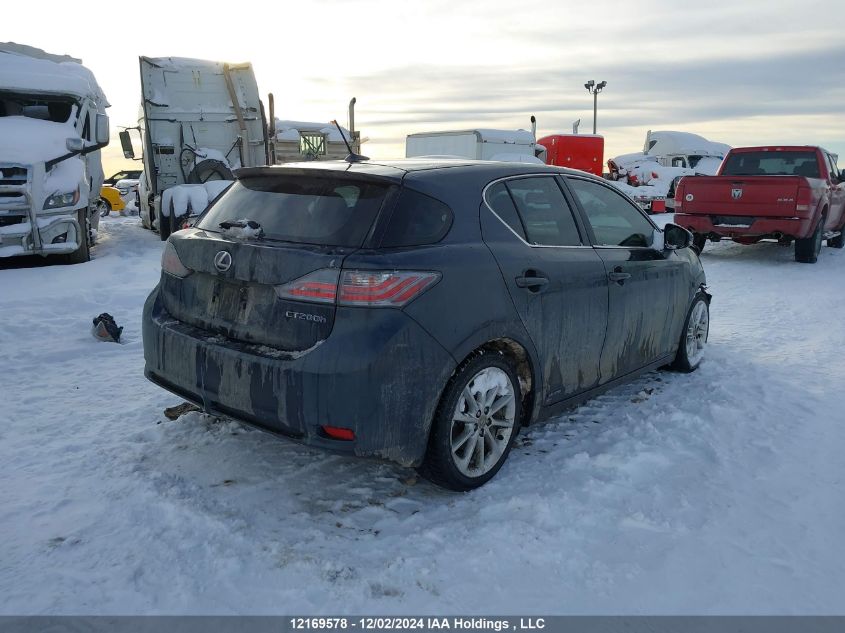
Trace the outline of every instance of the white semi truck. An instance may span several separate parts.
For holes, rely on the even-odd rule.
[[[138,207],[143,226],[158,231],[163,240],[183,226],[189,217],[199,214],[234,179],[233,172],[239,168],[307,160],[324,160],[345,157],[348,153],[346,140],[356,154],[361,143],[360,134],[354,130],[354,97],[349,104],[350,130],[343,129],[346,141],[332,124],[277,120],[274,115],[273,96],[269,95],[269,122],[261,100],[251,63],[232,64],[196,59],[172,57],[140,57],[142,103],[138,124],[142,145],[143,172],[138,187]],[[120,135],[125,158],[136,158],[129,132],[124,130]]]
[[[142,103],[138,126],[143,146],[142,157],[144,169],[139,187],[139,211],[144,227],[158,230],[163,240],[180,227],[185,214],[200,213],[204,208],[200,200],[206,191],[212,196],[219,192],[220,187],[202,186],[211,181],[232,181],[234,169],[269,164],[267,125],[252,66],[248,63],[234,64],[178,57],[151,58],[141,56],[139,60],[141,81]],[[120,135],[125,158],[136,157],[128,130]],[[168,189],[183,185],[196,185],[167,194]],[[182,200],[189,201],[190,209],[179,204]]]
[[[89,260],[99,221],[97,209],[103,177],[100,150],[109,143],[109,121],[105,111],[109,105],[93,74],[77,59],[62,55],[53,55],[32,47],[9,43],[0,43],[0,257],[35,255],[62,256],[67,263],[81,263]]]

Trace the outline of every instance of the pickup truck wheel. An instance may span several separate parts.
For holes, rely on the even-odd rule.
[[[465,362],[459,367],[446,387],[434,417],[427,452],[419,471],[422,476],[440,486],[457,491],[468,491],[483,485],[495,475],[506,460],[519,428],[521,401],[519,382],[513,367],[505,357],[494,352],[482,351]]]
[[[702,361],[709,334],[709,306],[704,295],[698,294],[694,299],[687,315],[675,359],[671,367],[686,374],[696,370]]]
[[[693,247],[697,250],[699,254],[704,250],[707,240],[706,236],[698,233],[693,233]]]
[[[90,252],[88,236],[89,232],[89,222],[87,218],[87,209],[83,209],[78,212],[77,220],[81,229],[83,235],[79,236],[79,247],[73,252],[64,256],[66,263],[70,265],[84,263],[90,261]]]
[[[810,237],[795,240],[794,252],[795,261],[802,263],[816,263],[821,248],[824,222],[824,216],[819,221],[814,233]]]
[[[101,217],[107,217],[110,213],[112,209],[109,201],[102,197],[97,201],[96,206],[97,211]]]
[[[840,230],[840,234],[833,238],[828,239],[826,243],[828,247],[840,249],[845,245],[845,225]]]

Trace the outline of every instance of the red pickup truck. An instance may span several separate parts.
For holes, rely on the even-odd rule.
[[[681,179],[675,191],[675,222],[694,233],[694,243],[701,251],[708,240],[718,241],[725,237],[746,245],[770,238],[786,245],[794,242],[796,262],[816,263],[823,238],[830,247],[841,248],[845,245],[845,173],[840,173],[836,163],[836,156],[821,148],[809,146],[734,147],[726,156],[716,176],[686,176]]]

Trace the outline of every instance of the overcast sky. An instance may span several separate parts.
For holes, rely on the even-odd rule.
[[[140,100],[137,56],[182,56],[233,62],[252,61],[261,93],[274,92],[278,118],[345,121],[348,100],[357,96],[356,126],[368,140],[363,152],[377,158],[403,156],[405,134],[433,130],[487,127],[530,129],[530,115],[538,117],[538,135],[571,131],[572,121],[581,118],[581,132],[592,132],[592,98],[582,86],[589,79],[609,82],[599,97],[598,132],[606,137],[606,157],[641,150],[647,129],[691,131],[733,145],[785,143],[820,144],[845,157],[845,46],[843,4],[829,0],[706,1],[692,7],[687,2],[655,0],[577,2],[524,0],[414,0],[308,0],[264,2],[192,2],[147,0],[129,5],[97,2],[98,11],[84,9],[86,3],[43,0],[10,4],[0,24],[0,41],[12,41],[78,57],[94,72],[112,104],[112,127],[134,125]],[[123,165],[117,139],[109,146],[107,172]]]

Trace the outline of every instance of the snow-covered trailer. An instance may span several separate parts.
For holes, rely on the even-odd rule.
[[[707,158],[718,160],[716,167],[731,148],[728,144],[710,141],[699,135],[687,132],[671,131],[654,131],[648,130],[642,153],[653,157],[663,166],[696,169],[700,160]]]
[[[351,99],[348,106],[349,128],[340,128],[332,122],[325,123],[304,121],[283,120],[275,118],[272,93],[270,99],[271,126],[269,131],[271,162],[275,164],[316,160],[342,160],[348,156],[350,146],[354,154],[360,154],[361,140],[360,132],[355,130],[354,113],[356,98]]]
[[[203,209],[180,209],[162,204],[162,194],[171,187],[187,184],[202,184],[211,180],[231,180],[233,169],[269,164],[269,148],[265,115],[251,63],[234,64],[178,57],[149,58],[141,56],[139,60],[142,92],[142,107],[139,123],[143,144],[144,184],[140,212],[142,221],[147,228],[157,228],[163,240],[181,224],[181,217],[186,211],[198,213]],[[126,157],[135,157],[128,132],[121,137]],[[170,196],[168,202],[174,202],[184,196]]]
[[[272,153],[276,164],[282,164],[292,162],[316,160],[341,160],[347,157],[350,153],[348,148],[336,126],[326,123],[284,120],[275,119],[275,133],[270,136],[273,148]],[[344,135],[355,153],[360,153],[359,142],[353,145],[351,141],[352,135],[348,129],[342,128]]]
[[[545,156],[545,149],[537,144],[534,133],[524,130],[470,129],[469,130],[443,131],[410,134],[406,138],[406,158],[427,156],[450,157],[496,161],[545,163],[539,156]]]
[[[0,43],[0,257],[27,255],[65,255],[71,264],[89,260],[89,248],[93,245],[99,221],[97,206],[104,177],[99,150],[109,143],[109,121],[105,111],[109,105],[93,74],[77,59],[62,55],[53,55],[36,48],[9,43]]]

